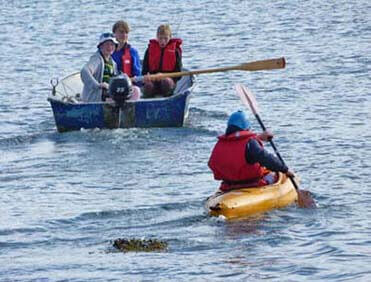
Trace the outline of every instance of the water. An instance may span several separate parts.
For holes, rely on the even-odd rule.
[[[0,281],[52,280],[91,281],[171,281],[249,281],[262,280],[285,281],[319,280],[332,281],[370,281],[371,194],[370,190],[371,124],[370,72],[371,8],[369,1],[211,1],[62,1],[1,1],[0,62]],[[149,38],[154,36],[156,25],[170,21],[176,34],[184,39],[184,65],[191,69],[202,69],[232,65],[256,60],[286,56],[287,69],[262,72],[236,72],[200,75],[191,100],[189,120],[184,128],[109,130],[89,130],[60,134],[56,132],[51,110],[46,99],[51,87],[49,82],[52,77],[62,77],[80,69],[94,51],[100,32],[109,31],[114,21],[124,18],[132,25],[130,38],[142,57]],[[273,211],[257,219],[229,222],[207,216],[203,208],[204,201],[217,187],[206,164],[216,136],[223,132],[228,115],[234,110],[243,108],[232,88],[235,83],[244,83],[257,95],[263,121],[275,134],[276,144],[289,166],[300,175],[302,188],[312,191],[320,208],[316,210],[307,210],[294,207]],[[162,253],[116,253],[112,247],[112,240],[119,238],[155,238],[169,242],[169,251]],[[250,114],[255,130],[260,129]]]

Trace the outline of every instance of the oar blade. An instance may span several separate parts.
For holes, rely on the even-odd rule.
[[[263,60],[241,64],[238,68],[239,70],[252,71],[267,70],[280,69],[285,68],[286,64],[285,57],[280,57],[282,58]]]

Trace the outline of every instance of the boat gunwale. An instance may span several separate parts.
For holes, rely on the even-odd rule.
[[[81,93],[76,93],[73,95],[67,95],[65,92],[65,95],[60,92],[56,90],[57,95],[49,94],[46,101],[53,102],[58,102],[62,103],[66,105],[81,105],[98,104],[116,106],[115,101],[109,102],[102,101],[94,102],[84,102],[78,101],[77,103],[68,100],[76,97],[76,95]],[[178,96],[187,95],[191,95],[195,87],[195,75],[188,75],[183,77],[189,77],[190,81],[189,86],[183,91],[174,94],[168,97],[141,98],[141,99],[133,101],[124,101],[126,103],[151,102],[162,101],[166,101],[177,98]],[[56,87],[62,87],[64,81],[71,77],[76,76],[81,72],[77,71],[63,77],[58,83]]]

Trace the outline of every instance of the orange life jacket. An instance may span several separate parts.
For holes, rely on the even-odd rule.
[[[148,54],[149,62],[148,60],[149,69],[150,73],[165,72],[174,72],[176,65],[176,52],[179,51],[181,56],[182,49],[181,48],[182,40],[178,38],[172,38],[164,48],[161,48],[158,41],[155,39],[151,39],[148,46]]]

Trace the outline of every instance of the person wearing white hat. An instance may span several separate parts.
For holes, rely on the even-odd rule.
[[[103,33],[100,37],[97,46],[98,50],[90,57],[89,61],[85,64],[80,73],[82,81],[84,85],[81,98],[83,102],[96,102],[105,101],[107,91],[109,86],[109,82],[110,78],[118,74],[116,63],[114,61],[111,56],[114,51],[116,46],[118,42],[117,41],[112,33]]]

